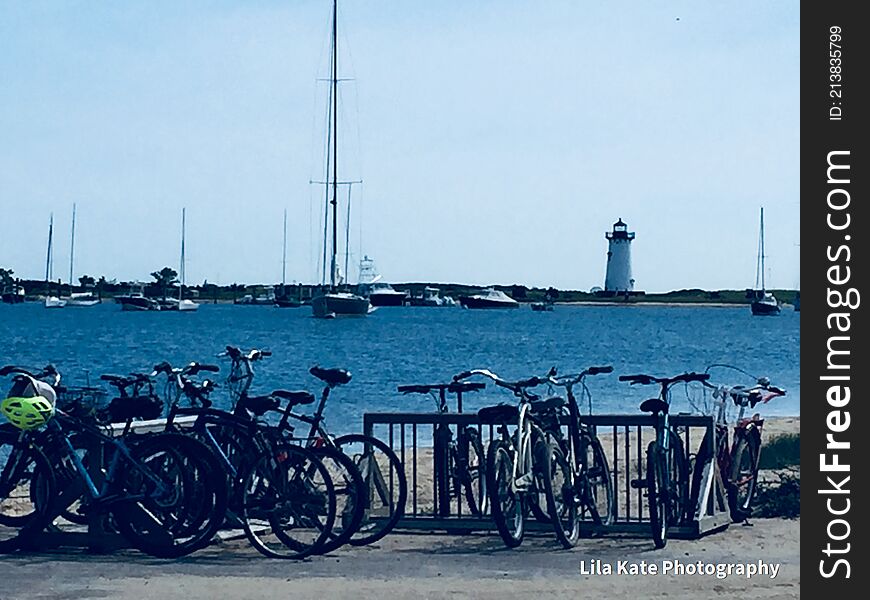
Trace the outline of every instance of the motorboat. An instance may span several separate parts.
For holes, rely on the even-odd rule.
[[[45,297],[44,302],[44,308],[62,308],[67,305],[67,301],[56,296],[49,295]]]
[[[161,304],[155,299],[145,296],[144,291],[144,284],[134,284],[126,295],[120,295],[115,297],[116,303],[120,304],[123,311],[157,311],[161,310]]]
[[[459,300],[461,305],[465,308],[474,309],[518,308],[518,302],[503,292],[493,288],[489,288],[484,290],[480,293],[468,296],[461,296]]]
[[[101,299],[90,292],[80,292],[76,293],[71,293],[69,297],[65,297],[66,305],[70,307],[90,307],[101,303]]]

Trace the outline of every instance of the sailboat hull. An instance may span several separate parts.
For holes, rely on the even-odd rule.
[[[313,316],[317,318],[331,318],[345,316],[366,316],[371,310],[371,305],[367,299],[354,294],[344,293],[327,293],[313,298],[311,303],[312,307]]]
[[[781,310],[778,305],[760,301],[751,302],[751,311],[754,316],[772,316],[779,315]]]

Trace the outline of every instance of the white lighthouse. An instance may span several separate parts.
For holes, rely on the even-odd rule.
[[[631,245],[636,233],[627,231],[627,225],[620,219],[614,224],[612,232],[606,232],[605,236],[609,243],[607,257],[607,264],[605,282],[605,292],[633,292],[635,281],[632,276],[631,261]]]

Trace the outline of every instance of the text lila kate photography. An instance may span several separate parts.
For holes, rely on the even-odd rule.
[[[776,578],[781,568],[781,563],[770,563],[760,560],[749,562],[726,562],[684,561],[679,559],[654,561],[643,560],[639,561],[619,560],[610,562],[597,559],[580,561],[580,574],[596,576],[700,576],[724,579],[730,576],[747,578],[760,577]]]

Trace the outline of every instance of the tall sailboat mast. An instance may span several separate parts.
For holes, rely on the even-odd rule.
[[[45,277],[45,281],[49,282],[52,276],[52,257],[53,223],[53,212],[50,215],[50,221],[48,239],[46,263]]]
[[[333,0],[332,45],[332,69],[331,88],[333,105],[332,110],[333,123],[332,130],[333,146],[332,198],[332,253],[331,260],[330,289],[334,289],[336,284],[337,232],[337,188],[338,184],[337,171],[337,129],[338,65],[337,40],[337,0]]]
[[[766,290],[765,281],[765,273],[764,262],[765,258],[764,237],[764,209],[765,208],[761,207],[760,220],[760,239],[761,255],[760,259],[761,263],[761,287],[763,293]]]
[[[182,208],[182,225],[181,248],[179,278],[179,303],[183,297],[183,288],[185,280],[185,241],[186,219],[186,208]]]
[[[74,271],[74,257],[75,235],[76,211],[76,205],[74,202],[72,213],[71,238],[70,245],[70,261],[69,276],[70,292],[72,293]]]
[[[286,258],[287,236],[287,211],[285,207],[283,215],[283,235],[282,258],[282,293],[284,292],[284,288],[286,284]]]

